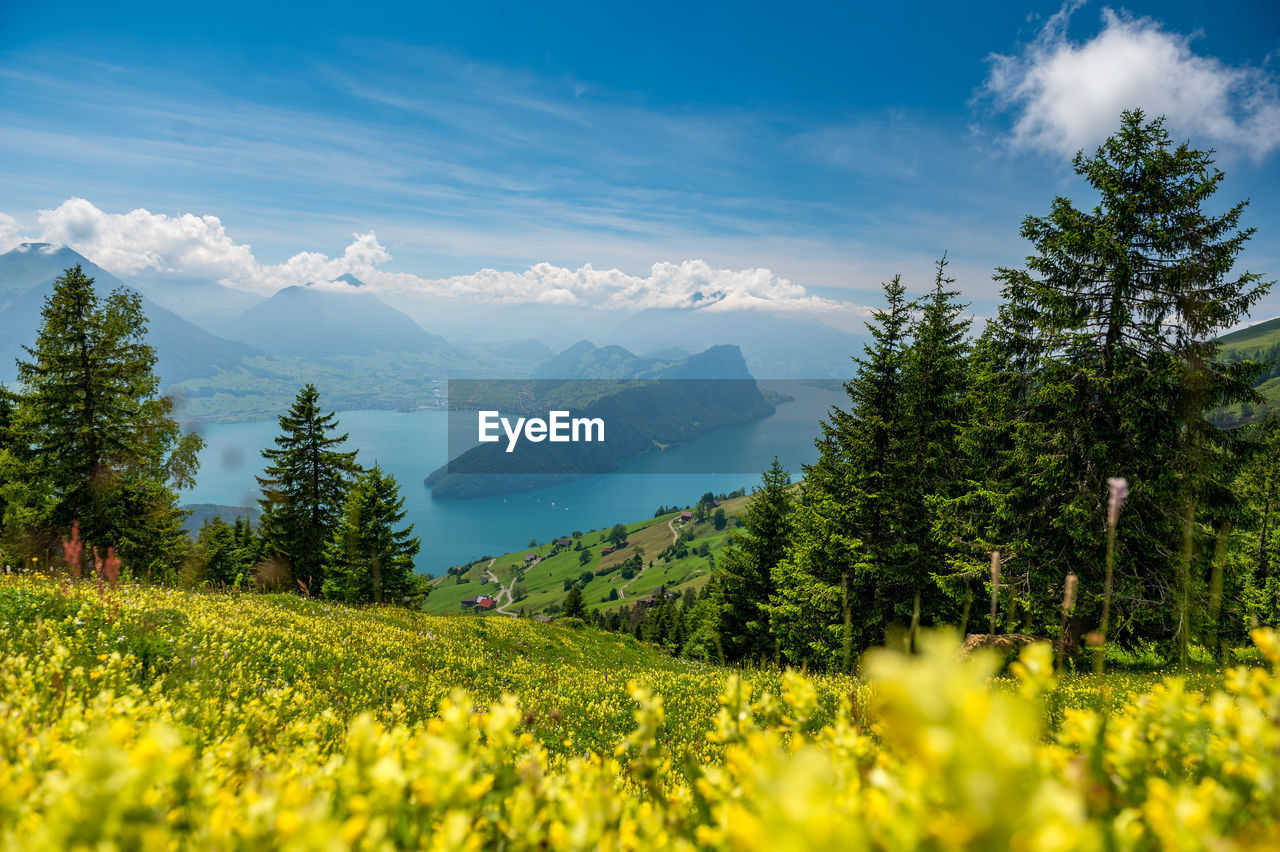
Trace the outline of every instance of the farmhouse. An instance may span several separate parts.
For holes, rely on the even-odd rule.
[[[557,547],[568,547],[572,545],[572,539],[568,537],[562,537],[557,539],[555,543]]]
[[[493,598],[487,595],[478,596],[462,600],[460,605],[464,608],[472,608],[486,611],[491,609],[495,606],[495,602]]]
[[[614,546],[605,546],[602,550],[602,555],[606,555],[610,554],[614,552],[615,548]]]
[[[671,600],[679,597],[678,593],[664,589],[659,590],[660,597],[656,595],[640,597],[636,599],[636,604],[644,608],[650,607],[662,600]]]
[[[526,555],[524,559],[525,563],[530,563],[535,561],[540,557],[535,553],[531,553]]]
[[[680,517],[680,521],[688,521],[692,519],[693,515],[692,511],[686,510],[681,512]]]

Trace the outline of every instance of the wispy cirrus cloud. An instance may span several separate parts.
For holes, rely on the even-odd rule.
[[[1017,146],[1065,156],[1100,142],[1115,130],[1121,111],[1137,107],[1168,118],[1172,130],[1193,136],[1204,146],[1228,147],[1246,152],[1257,161],[1280,147],[1280,88],[1275,74],[1262,67],[1233,66],[1194,51],[1194,36],[1168,31],[1157,20],[1102,9],[1102,30],[1086,41],[1072,41],[1067,32],[1070,19],[1083,3],[1071,1],[1048,19],[1035,38],[1017,53],[992,55],[983,91],[1001,105],[1016,112],[1012,141]]]

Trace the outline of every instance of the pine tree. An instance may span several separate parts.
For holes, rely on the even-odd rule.
[[[584,619],[587,615],[586,606],[581,587],[575,584],[570,590],[565,599],[562,613],[564,617]]]
[[[173,579],[188,542],[180,522],[187,514],[178,508],[175,489],[191,486],[202,441],[195,435],[184,436],[171,414],[173,401],[158,394],[154,349],[145,342],[146,321],[138,294],[121,287],[100,301],[90,278],[76,265],[59,277],[45,303],[34,347],[24,347],[30,359],[18,361],[20,387],[9,433],[10,446],[3,473],[7,532],[32,536],[27,545],[47,553],[76,520],[90,546],[113,547],[134,575]]]
[[[1018,425],[1016,409],[1024,379],[1008,370],[1005,350],[993,341],[993,324],[973,344],[968,363],[968,380],[956,445],[956,463],[960,469],[954,495],[936,500],[933,515],[935,537],[945,544],[946,573],[937,578],[944,593],[960,608],[959,627],[967,633],[973,602],[989,595],[990,553],[1024,553],[1035,531],[1019,503],[1024,478],[1016,451]],[[1005,585],[1006,597],[1013,590]],[[1061,596],[1061,586],[1052,591]]]
[[[875,312],[867,327],[873,339],[857,362],[857,373],[845,386],[850,408],[833,408],[818,440],[819,460],[806,468],[799,503],[794,514],[793,546],[775,571],[776,594],[766,609],[775,645],[791,662],[840,667],[852,661],[852,652],[880,640],[894,609],[879,593],[884,566],[897,563],[905,543],[901,535],[905,503],[898,499],[913,474],[903,455],[904,380],[911,308],[898,275],[885,285],[886,307]]]
[[[237,518],[234,525],[229,525],[215,515],[203,524],[197,536],[196,543],[197,554],[203,563],[203,579],[214,584],[232,586],[249,578],[255,563],[256,546],[251,525],[242,518]]]
[[[1238,228],[1245,201],[1214,217],[1201,210],[1224,178],[1208,153],[1172,144],[1161,120],[1147,121],[1139,110],[1123,114],[1120,130],[1089,156],[1077,154],[1073,166],[1101,199],[1091,212],[1077,209],[1066,198],[1056,198],[1047,217],[1027,217],[1021,232],[1036,248],[1025,269],[998,269],[1006,302],[991,332],[1018,382],[1009,384],[1015,400],[1017,481],[1008,483],[1006,501],[1030,521],[1031,539],[1012,557],[1019,573],[1041,597],[1036,614],[1050,624],[1066,573],[1078,573],[1080,617],[1093,623],[1100,603],[1108,477],[1127,476],[1132,491],[1117,543],[1114,624],[1148,635],[1188,637],[1187,605],[1200,591],[1190,564],[1201,545],[1183,532],[1196,532],[1198,507],[1213,496],[1218,461],[1231,455],[1232,438],[1209,423],[1206,414],[1215,407],[1249,397],[1247,379],[1256,365],[1216,363],[1217,335],[1239,321],[1270,286],[1253,273],[1231,271],[1252,230]]]
[[[0,563],[5,560],[3,548],[7,500],[5,495],[6,489],[3,483],[7,482],[6,472],[15,468],[15,463],[11,452],[12,442],[11,432],[16,399],[6,387],[0,382]]]
[[[959,291],[950,289],[955,280],[945,275],[947,262],[945,255],[937,264],[934,286],[929,295],[914,304],[919,313],[911,328],[912,343],[904,358],[900,456],[896,465],[912,472],[897,479],[897,490],[892,499],[898,506],[900,520],[896,534],[901,539],[894,560],[881,562],[878,598],[893,609],[888,619],[902,623],[910,622],[918,601],[924,623],[951,618],[955,603],[941,595],[938,580],[948,574],[948,549],[939,542],[934,527],[945,520],[947,502],[962,490],[963,467],[958,445],[965,420],[970,367],[968,333],[971,321],[962,315],[967,306],[958,302]]]
[[[790,476],[775,457],[769,469],[763,473],[761,487],[757,489],[742,516],[742,527],[732,533],[715,572],[714,598],[718,613],[718,631],[724,656],[729,661],[772,657],[774,648],[765,607],[776,591],[773,573],[787,552],[790,542],[793,501],[790,491]]]
[[[1246,529],[1234,539],[1243,552],[1240,557],[1246,568],[1242,584],[1250,590],[1245,596],[1249,609],[1245,621],[1275,626],[1280,616],[1280,569],[1276,562],[1280,557],[1280,543],[1277,539],[1276,529],[1280,524],[1280,420],[1273,415],[1248,428],[1249,457],[1235,484],[1235,489],[1246,505]]]
[[[319,393],[314,384],[307,384],[300,391],[289,411],[278,418],[282,434],[273,439],[276,447],[263,450],[261,455],[270,462],[258,482],[263,491],[261,524],[264,556],[286,560],[295,578],[314,590],[321,588],[324,580],[324,549],[336,530],[351,483],[359,472],[354,453],[337,450],[347,439],[347,434],[334,435],[339,425],[334,413],[322,414],[318,403]]]
[[[412,534],[413,524],[401,527],[406,514],[396,479],[376,465],[362,474],[351,488],[334,534],[325,550],[323,595],[349,602],[416,604],[424,598],[430,586],[415,574],[414,559],[420,548],[420,540]]]

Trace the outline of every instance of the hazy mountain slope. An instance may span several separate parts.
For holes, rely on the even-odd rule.
[[[217,335],[225,337],[223,330],[230,321],[249,308],[264,301],[265,297],[211,282],[146,275],[131,278],[130,285],[157,304]]]
[[[752,374],[760,378],[847,378],[852,372],[850,356],[861,353],[865,337],[844,332],[819,322],[786,318],[758,311],[720,312],[652,309],[622,318],[598,335],[626,347],[640,351],[652,351],[671,346],[698,351],[719,344],[738,344]]]
[[[0,381],[12,383],[16,376],[15,358],[26,356],[21,346],[33,344],[40,322],[40,314],[44,301],[51,292],[53,282],[66,269],[79,264],[84,272],[95,280],[95,287],[100,299],[116,288],[128,285],[71,249],[52,249],[36,244],[27,244],[0,256],[0,292],[5,300],[0,306]],[[217,337],[143,296],[141,305],[148,320],[148,342],[155,347],[158,359],[157,370],[164,385],[216,374],[221,369],[232,367],[244,359],[261,353],[251,346]]]
[[[286,287],[264,302],[245,311],[227,329],[227,335],[273,354],[314,359],[342,355],[372,355],[377,352],[413,352],[445,355],[455,349],[441,337],[428,333],[408,316],[383,302],[370,292],[328,290],[308,285]]]
[[[612,379],[629,377],[651,366],[652,362],[638,357],[628,350],[616,345],[598,347],[589,341],[583,339],[533,370],[533,379]]]

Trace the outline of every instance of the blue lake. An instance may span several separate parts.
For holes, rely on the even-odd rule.
[[[759,382],[763,386],[791,395],[794,400],[778,405],[776,414],[753,423],[710,431],[697,440],[669,450],[625,459],[617,472],[595,476],[533,492],[471,500],[433,500],[422,479],[446,461],[448,417],[445,411],[396,412],[384,411],[339,411],[340,430],[350,434],[346,448],[358,450],[358,461],[369,467],[376,461],[399,481],[407,514],[423,544],[416,563],[419,571],[434,574],[487,554],[496,555],[578,530],[584,531],[651,516],[658,505],[691,504],[707,491],[722,493],[758,485],[761,473],[776,455],[793,476],[818,457],[814,442],[830,406],[848,403],[844,393],[790,382]],[[182,502],[254,506],[259,494],[254,476],[262,470],[261,450],[271,445],[279,426],[273,421],[200,425],[198,430],[206,442],[196,489],[183,493]],[[681,474],[682,467],[718,473]]]

